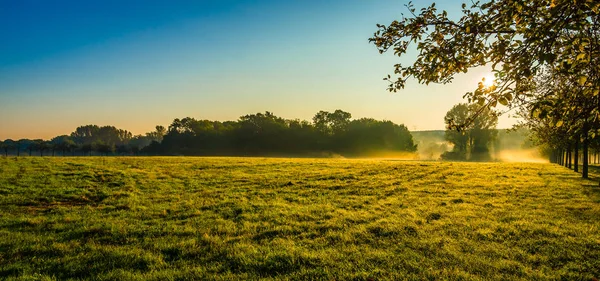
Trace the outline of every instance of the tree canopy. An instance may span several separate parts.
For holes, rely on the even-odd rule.
[[[449,18],[446,11],[438,11],[434,3],[418,11],[411,2],[407,6],[410,16],[401,18],[388,25],[377,24],[378,28],[371,40],[382,54],[392,48],[395,55],[402,56],[414,45],[419,54],[412,65],[395,64],[394,77],[388,76],[389,90],[394,91],[402,89],[409,78],[416,78],[419,83],[446,83],[451,82],[455,74],[466,72],[470,68],[487,65],[491,65],[496,77],[497,86],[487,88],[481,82],[475,91],[466,94],[470,101],[494,106],[498,103],[508,105],[514,98],[526,98],[531,90],[531,83],[534,77],[546,68],[550,68],[554,74],[568,77],[580,86],[584,95],[597,95],[600,88],[600,78],[598,74],[598,60],[600,60],[600,2],[593,0],[500,0],[496,1],[475,2],[471,5],[462,4],[462,16],[456,20]]]
[[[536,138],[554,149],[571,150],[571,146],[583,145],[584,178],[587,176],[587,147],[597,141],[600,131],[600,0],[491,0],[461,5],[462,16],[456,18],[450,17],[446,11],[439,11],[434,3],[418,10],[412,3],[406,5],[409,15],[386,25],[378,24],[378,29],[370,39],[382,54],[392,49],[396,56],[405,57],[408,50],[415,49],[418,54],[415,60],[408,64],[398,63],[394,65],[394,74],[383,79],[389,82],[388,90],[400,91],[411,78],[420,83],[449,83],[458,74],[480,66],[491,67],[495,77],[495,84],[487,86],[481,81],[472,91],[464,94],[468,101],[479,105],[480,109],[461,123],[456,119],[448,119],[449,126],[460,130],[472,123],[475,117],[487,109],[503,105],[519,111],[526,121],[522,124],[540,133]]]

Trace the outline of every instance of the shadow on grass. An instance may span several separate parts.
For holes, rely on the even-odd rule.
[[[591,180],[598,181],[600,181],[600,165],[596,165],[598,164],[594,165],[590,165],[588,170],[589,174]]]
[[[582,185],[585,187],[600,187],[600,165],[596,164],[590,164],[588,167],[588,179],[592,182],[596,182],[594,183],[588,183]],[[583,170],[583,166],[579,164],[579,169],[578,174],[581,175],[581,171]]]
[[[590,165],[588,170],[589,174],[589,181],[582,185],[585,189],[584,194],[593,199],[600,204],[600,166],[598,165]]]

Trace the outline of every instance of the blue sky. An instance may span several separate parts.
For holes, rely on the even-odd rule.
[[[395,94],[388,93],[383,78],[400,59],[389,55],[380,55],[368,39],[376,29],[375,23],[389,23],[405,12],[404,1],[381,0],[365,1],[352,0],[294,1],[52,1],[0,0],[0,121],[0,138],[48,138],[73,131],[77,126],[86,124],[113,125],[140,134],[151,131],[156,124],[168,126],[174,118],[191,117],[200,119],[235,120],[241,115],[266,111],[274,112],[277,116],[310,120],[317,111],[341,109],[352,113],[354,117],[371,117],[406,124],[411,130],[444,129],[443,115],[485,75],[485,71],[475,70],[458,77],[454,84],[425,86],[411,83],[406,90]],[[440,6],[455,14],[460,2],[448,1]],[[502,120],[500,126],[508,127],[510,121]]]

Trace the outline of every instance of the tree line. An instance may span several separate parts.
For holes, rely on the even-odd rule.
[[[417,148],[406,126],[396,124],[390,121],[381,121],[370,118],[353,119],[350,113],[340,110],[334,112],[320,111],[313,117],[312,122],[304,120],[281,118],[270,112],[251,114],[242,116],[236,121],[227,121],[199,120],[189,117],[174,120],[168,127],[156,126],[156,130],[145,134],[133,136],[131,132],[110,126],[85,125],[79,127],[69,135],[63,135],[47,140],[32,140],[26,139],[15,141],[8,139],[0,143],[2,149],[5,155],[53,155],[73,156],[78,155],[169,155],[254,156],[329,156],[333,155],[352,156],[366,156],[372,153],[383,152],[415,152]]]
[[[0,148],[5,156],[11,155],[20,156],[24,155],[55,156],[59,155],[66,156],[75,156],[108,155],[118,154],[123,155],[137,155],[143,148],[156,141],[160,142],[166,130],[163,126],[156,126],[156,131],[134,136],[131,132],[110,126],[85,125],[77,128],[69,135],[63,135],[57,136],[49,140],[37,139],[24,139],[16,140],[8,139],[0,142]]]
[[[600,96],[597,89],[592,93],[593,86],[587,83],[587,76],[581,76],[574,79],[562,73],[557,73],[552,69],[545,69],[543,73],[534,78],[531,84],[531,92],[527,98],[521,101],[520,113],[524,120],[521,125],[530,128],[533,133],[533,139],[544,148],[549,158],[550,162],[562,165],[582,174],[583,178],[589,178],[589,163],[598,163],[598,154],[600,146]],[[575,54],[571,59],[576,60]]]

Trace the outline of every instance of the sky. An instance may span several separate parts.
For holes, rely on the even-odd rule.
[[[475,69],[457,77],[452,84],[424,86],[412,80],[402,92],[389,93],[382,78],[393,72],[393,65],[399,62],[410,63],[414,58],[414,53],[402,58],[387,54],[381,55],[368,40],[376,30],[376,23],[387,24],[407,12],[404,0],[376,0],[236,1],[232,0],[194,1],[114,0],[92,1],[0,0],[0,134],[0,139],[40,138],[47,139],[74,131],[80,124],[112,125],[139,135],[151,131],[157,125],[168,126],[174,118],[189,117],[221,121],[236,120],[243,115],[267,111],[284,118],[310,120],[319,110],[332,111],[339,109],[349,112],[356,118],[368,117],[406,125],[411,130],[444,129],[443,117],[453,105],[463,101],[464,93],[473,90],[480,79],[489,74],[485,69]],[[456,15],[461,3],[454,1],[438,1],[438,7]],[[515,120],[505,116],[500,118],[499,127],[509,128]]]

